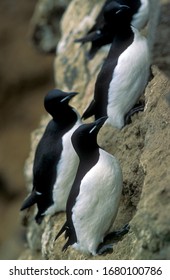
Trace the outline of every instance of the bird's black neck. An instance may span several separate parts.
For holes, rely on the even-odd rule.
[[[126,26],[128,27],[122,26],[120,25],[113,40],[109,53],[107,59],[109,60],[113,58],[111,57],[116,58],[116,57],[118,58],[121,53],[130,45],[132,44],[134,37],[134,33],[131,27],[132,26]]]
[[[67,128],[69,128],[73,127],[76,122],[77,122],[78,118],[78,117],[75,111],[73,110],[68,110],[70,111],[61,112],[57,112],[57,114],[53,115],[53,121],[58,125],[56,126],[63,128],[61,129]]]

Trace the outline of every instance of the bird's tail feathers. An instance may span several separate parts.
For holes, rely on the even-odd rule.
[[[30,207],[36,203],[37,203],[37,199],[38,195],[37,195],[36,191],[33,191],[25,200],[23,203],[22,207],[21,205],[20,211],[22,211]]]
[[[73,235],[70,231],[69,225],[68,227],[67,220],[66,222],[61,229],[57,235],[55,239],[55,240],[58,239],[61,234],[64,233],[65,230],[65,239],[68,239],[64,246],[63,245],[62,251],[65,252],[69,246],[75,243],[76,241],[74,237],[74,233]]]
[[[95,106],[96,104],[94,99],[93,99],[85,111],[82,116],[82,119],[86,119],[94,115],[95,115]]]
[[[44,217],[44,216],[39,210],[37,214],[35,217],[35,219],[36,223],[40,225],[41,224]]]
[[[63,226],[58,233],[55,238],[55,242],[60,236],[61,235],[65,232],[63,231],[66,231],[67,227],[67,221]]]
[[[98,32],[96,31],[89,33],[85,36],[77,39],[73,42],[78,43],[82,43],[82,44],[95,41],[101,37],[101,33],[99,30]]]
[[[68,240],[65,244],[62,249],[63,252],[65,252],[70,245],[70,240],[68,238]]]

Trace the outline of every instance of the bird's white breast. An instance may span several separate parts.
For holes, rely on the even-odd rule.
[[[76,231],[77,238],[77,242],[72,246],[81,251],[88,253],[96,254],[96,250],[98,246],[102,241],[105,235],[109,230],[116,216],[122,190],[122,174],[120,166],[116,158],[99,148],[100,155],[99,159],[95,166],[91,168],[89,172],[85,175],[81,182],[79,195],[77,197],[75,205],[72,210],[72,218],[74,226]]]
[[[66,209],[66,204],[71,187],[75,178],[76,173],[79,161],[79,159],[72,145],[71,141],[71,137],[73,133],[78,127],[80,124],[81,126],[81,122],[82,121],[78,120],[74,127],[65,134],[62,139],[62,144],[63,148],[61,156],[57,166],[57,176],[56,181],[53,188],[53,199],[54,203],[50,208],[49,207],[45,213],[46,214],[53,214],[56,212],[61,211],[65,211]]]
[[[144,90],[148,80],[150,64],[149,53],[148,47],[146,39],[142,36],[140,34],[137,30],[133,28],[134,34],[134,40],[130,46],[119,56],[117,65],[114,69],[111,82],[110,83],[108,95],[108,105],[107,110],[108,118],[107,122],[111,123],[114,127],[121,128],[124,126],[124,116],[135,104]]]

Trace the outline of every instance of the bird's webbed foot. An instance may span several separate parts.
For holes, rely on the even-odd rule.
[[[133,115],[138,112],[144,111],[144,109],[145,105],[143,101],[142,103],[138,104],[140,103],[137,104],[125,115],[124,120],[124,124],[127,125],[131,123],[131,119],[132,115]]]
[[[114,244],[121,240],[122,237],[129,232],[130,227],[129,224],[125,224],[122,228],[116,231],[114,231],[106,235],[103,242],[100,244],[99,245],[97,249],[97,254],[100,255],[107,253],[111,253],[113,252],[113,248]]]

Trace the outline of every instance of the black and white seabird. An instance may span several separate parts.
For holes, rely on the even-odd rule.
[[[95,255],[99,253],[98,248],[103,241],[105,237],[109,232],[112,225],[116,217],[122,191],[122,172],[118,161],[115,157],[108,153],[98,146],[97,141],[97,135],[104,122],[106,121],[106,116],[92,123],[82,125],[72,134],[72,143],[75,150],[78,155],[80,160],[75,180],[72,186],[67,203],[66,212],[66,222],[55,238],[57,239],[64,231],[65,233],[65,238],[69,238],[68,239],[62,250],[66,250],[68,246],[72,245],[73,248],[85,253]]]
[[[95,84],[94,97],[90,104],[83,114],[82,118],[86,119],[94,114],[96,120],[97,119],[103,116],[108,116],[107,122],[111,124],[114,127],[121,129],[127,122],[128,117],[136,111],[132,109],[144,91],[149,77],[150,69],[150,59],[149,50],[146,38],[141,35],[138,30],[131,26],[131,9],[127,6],[122,6],[117,9],[113,3],[113,9],[110,8],[105,11],[107,17],[113,18],[117,23],[117,30],[108,55],[99,73]]]
[[[128,6],[131,10],[131,25],[137,29],[139,30],[143,28],[147,23],[149,18],[149,13],[150,7],[149,0],[107,0],[103,6],[100,13],[99,14],[96,19],[95,25],[88,31],[87,35],[79,39],[76,39],[75,42],[78,42],[83,44],[89,42],[91,42],[91,47],[87,55],[89,59],[92,59],[101,47],[112,43],[115,33],[117,29],[117,24],[114,20],[113,15],[111,19],[111,20],[105,16],[105,11],[109,9],[109,8],[113,9],[113,5],[119,7],[124,5]]]
[[[52,116],[52,120],[48,124],[42,137],[36,149],[33,167],[33,188],[31,193],[22,205],[21,210],[28,208],[34,204],[37,204],[38,212],[35,218],[36,222],[40,224],[45,214],[46,215],[52,215],[56,212],[65,211],[66,207],[66,204],[71,187],[75,177],[79,161],[78,157],[73,148],[71,142],[71,138],[72,134],[81,123],[80,117],[76,110],[67,103],[78,93],[72,92],[67,93],[57,89],[55,89],[48,92],[47,96],[45,97],[44,104],[46,111]]]

